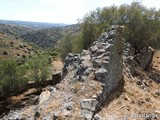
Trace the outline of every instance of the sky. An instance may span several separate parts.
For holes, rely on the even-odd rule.
[[[134,0],[0,0],[0,19],[9,20],[15,20],[30,21],[41,22],[58,23],[73,24],[77,23],[77,20],[83,18],[83,16],[87,13],[92,10],[94,10],[98,7],[103,7],[107,6],[116,5],[118,6],[125,3],[125,4],[129,4]],[[142,4],[149,8],[150,7],[155,7],[159,9],[160,7],[159,0],[137,0],[142,2]]]

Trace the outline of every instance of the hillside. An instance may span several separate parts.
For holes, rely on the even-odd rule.
[[[0,33],[0,60],[4,59],[13,58],[25,58],[31,56],[33,56],[40,52],[41,52],[43,51],[36,49],[38,48],[32,47],[34,46],[25,42],[20,39],[17,38],[17,39],[12,36],[9,36],[5,34]]]
[[[28,32],[25,34],[21,35],[21,39],[22,38],[26,41],[33,43],[43,48],[54,47],[54,46],[58,40],[62,39],[63,37],[62,29],[60,28],[48,28],[44,29],[36,30]]]
[[[28,27],[13,25],[14,24],[10,25],[4,24],[0,24],[0,33],[4,34],[11,35],[14,37],[19,37],[27,32],[34,30]]]

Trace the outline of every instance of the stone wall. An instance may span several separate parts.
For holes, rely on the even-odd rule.
[[[97,80],[102,82],[104,84],[103,93],[103,97],[101,102],[103,102],[108,94],[115,88],[117,87],[117,86],[121,79],[122,80],[123,62],[123,57],[122,59],[123,54],[124,44],[124,40],[121,35],[122,27],[112,26],[112,28],[108,30],[108,32],[102,34],[102,38],[100,38],[100,40],[93,46],[98,46],[102,49],[98,49],[97,52],[102,51],[104,51],[105,52],[98,56],[97,55],[96,60],[93,56],[93,63],[96,63],[97,60],[102,62],[99,67],[93,66],[96,69],[95,74]]]
[[[82,108],[81,112],[83,116],[87,119],[91,119],[94,113],[90,108],[93,108],[95,112],[96,110],[105,100],[108,95],[113,89],[117,87],[119,83],[122,79],[123,63],[123,58],[124,40],[121,35],[122,29],[124,29],[120,26],[112,26],[112,27],[102,34],[98,40],[93,43],[91,47],[87,50],[82,50],[84,51],[80,54],[75,55],[71,53],[67,56],[64,67],[62,76],[66,76],[68,72],[72,70],[74,71],[74,75],[73,80],[78,80],[79,82],[83,82],[87,81],[90,82],[89,79],[90,74],[94,75],[95,80],[100,82],[102,87],[102,91],[94,97],[98,98],[96,99],[91,99],[93,98],[87,99],[82,99],[80,103]],[[84,101],[86,102],[81,102]],[[91,104],[94,103],[96,104]]]

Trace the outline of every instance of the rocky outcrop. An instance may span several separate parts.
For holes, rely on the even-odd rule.
[[[100,116],[96,115],[94,118],[95,113],[106,99],[111,91],[117,87],[119,83],[122,79],[123,61],[123,57],[124,41],[121,35],[122,30],[122,26],[113,26],[102,34],[98,40],[93,43],[91,47],[87,50],[83,50],[82,54],[77,54],[75,55],[71,53],[66,58],[63,70],[62,77],[63,78],[61,82],[55,86],[57,92],[50,93],[49,91],[43,93],[47,93],[47,98],[49,99],[42,100],[41,104],[34,106],[18,111],[16,116],[21,117],[18,119],[24,119],[47,120],[51,119],[58,120],[87,120],[96,119],[100,119]],[[5,118],[15,118],[12,116],[5,116]]]

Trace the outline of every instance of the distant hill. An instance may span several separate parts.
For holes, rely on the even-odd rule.
[[[55,27],[61,27],[66,26],[66,24],[60,23],[51,23],[37,22],[22,21],[5,20],[0,20],[0,24],[16,25],[17,25],[29,27],[36,29],[48,28]]]

